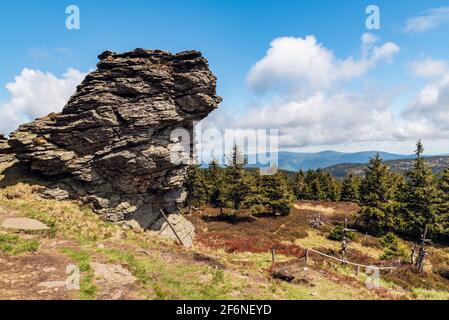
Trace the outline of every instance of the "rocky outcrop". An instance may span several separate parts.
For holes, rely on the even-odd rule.
[[[53,181],[53,188],[43,192],[47,196],[62,199],[68,197],[80,199],[91,204],[95,211],[112,221],[135,220],[145,229],[155,225],[161,225],[159,212],[162,208],[167,214],[176,213],[179,205],[183,200],[183,182],[187,168],[186,164],[173,163],[170,156],[178,145],[177,136],[171,135],[175,129],[182,128],[193,134],[193,121],[201,120],[217,107],[221,100],[216,94],[216,79],[209,69],[207,61],[196,50],[172,54],[162,51],[137,49],[131,52],[120,54],[107,51],[99,55],[98,69],[87,76],[60,114],[52,114],[28,124],[20,126],[18,130],[12,133],[8,143],[16,158],[33,172]]]
[[[168,221],[160,219],[153,225],[153,229],[158,230],[158,234],[164,237],[169,238],[175,241],[181,241],[184,246],[188,247],[192,246],[195,235],[195,228],[193,224],[181,215],[173,215],[168,216]],[[172,229],[172,227],[176,231],[175,235]]]
[[[4,135],[0,134],[0,163],[4,162],[8,162],[12,161],[14,157],[12,153],[12,151],[8,144],[7,139]]]

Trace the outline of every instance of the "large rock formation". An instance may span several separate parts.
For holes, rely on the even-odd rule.
[[[170,138],[173,129],[183,128],[192,133],[194,121],[201,120],[217,107],[221,100],[216,94],[216,79],[209,69],[207,61],[196,51],[182,52],[174,55],[163,51],[138,49],[120,55],[107,50],[99,56],[98,69],[87,76],[60,114],[53,114],[22,126],[10,136],[8,144],[18,160],[29,167],[31,171],[54,181],[52,189],[46,191],[46,195],[60,198],[73,197],[79,198],[92,205],[95,210],[110,221],[137,220],[144,229],[156,223],[161,208],[168,214],[176,212],[179,204],[183,199],[183,182],[187,168],[185,164],[176,164],[171,161],[170,155],[177,143],[176,139]]]
[[[9,147],[7,138],[4,135],[0,134],[0,164],[3,162],[9,162],[13,160],[14,156],[13,156],[11,148]]]

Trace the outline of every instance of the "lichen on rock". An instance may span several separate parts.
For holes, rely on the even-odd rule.
[[[45,191],[46,196],[77,198],[92,205],[93,209],[110,221],[135,220],[145,229],[157,224],[161,208],[168,214],[177,212],[179,205],[183,200],[183,184],[188,164],[173,163],[171,153],[178,143],[171,136],[172,131],[179,128],[186,129],[193,137],[193,122],[201,120],[217,107],[221,100],[216,94],[216,78],[209,69],[208,62],[196,51],[188,51],[175,54],[157,50],[136,49],[130,52],[119,54],[107,51],[100,55],[97,70],[90,73],[79,86],[62,111],[20,126],[10,137],[7,145],[9,153],[13,153],[18,160],[33,172],[53,181],[54,189]],[[4,150],[6,147],[5,140],[1,140]]]

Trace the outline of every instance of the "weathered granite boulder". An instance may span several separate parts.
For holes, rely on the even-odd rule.
[[[221,100],[216,94],[216,78],[209,69],[207,61],[197,51],[188,51],[175,54],[157,50],[136,49],[130,52],[119,54],[107,51],[99,55],[98,69],[87,76],[60,114],[52,114],[24,125],[11,134],[8,144],[17,159],[32,171],[54,182],[53,188],[44,192],[46,196],[60,199],[66,197],[81,199],[110,221],[135,220],[145,229],[155,225],[161,225],[159,212],[161,208],[168,214],[177,212],[178,206],[183,200],[183,183],[188,165],[173,163],[170,158],[171,153],[177,145],[177,141],[170,136],[174,129],[181,128],[193,133],[193,122],[201,120],[217,107]]]

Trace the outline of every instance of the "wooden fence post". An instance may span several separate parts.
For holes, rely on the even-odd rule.
[[[272,263],[275,263],[275,255],[276,253],[274,248],[271,249],[272,257]]]
[[[305,249],[305,262],[308,263],[309,257],[309,249]]]
[[[169,226],[173,232],[180,243],[181,245],[185,246],[183,242],[179,236],[175,229],[168,219],[168,217],[167,217],[162,209],[160,209],[161,214],[162,214],[166,221]]]

